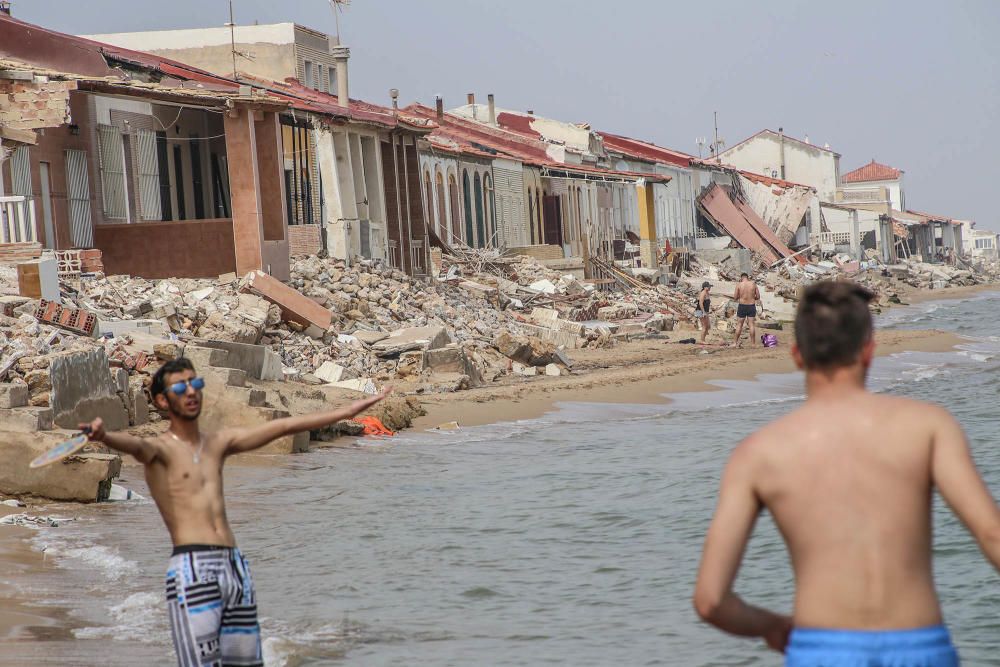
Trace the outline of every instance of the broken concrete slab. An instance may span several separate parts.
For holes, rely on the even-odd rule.
[[[53,426],[52,409],[45,407],[36,407],[28,406],[8,409],[0,408],[0,422],[3,430],[22,433],[30,433],[51,430]]]
[[[19,384],[5,383],[0,385],[0,408],[7,409],[27,406],[29,401],[30,396],[28,386],[24,384]]]
[[[169,327],[162,321],[157,319],[111,320],[99,319],[95,335],[105,335],[111,333],[115,338],[136,333],[141,333],[162,339],[168,337],[170,333]]]
[[[4,465],[0,466],[0,493],[13,496],[30,495],[59,501],[94,502],[106,500],[110,491],[111,480],[119,476],[121,467],[121,458],[113,454],[78,454],[51,465],[33,469],[29,468],[29,464],[34,458],[70,437],[73,433],[63,432],[21,433],[4,430],[0,435],[0,439],[4,444]]]
[[[246,282],[247,288],[266,300],[281,307],[283,319],[300,323],[304,326],[314,325],[325,331],[330,327],[332,320],[332,314],[329,310],[292,288],[260,271],[253,271],[247,275]]]
[[[217,367],[225,367],[243,370],[248,377],[268,381],[284,381],[281,358],[267,346],[229,341],[224,341],[197,339],[186,349],[207,348],[219,350],[226,352],[221,356],[217,355],[209,357],[209,365]]]
[[[359,341],[367,345],[372,345],[388,338],[389,334],[388,332],[370,331],[358,329],[354,331],[352,335]]]
[[[553,376],[557,377],[562,375],[562,368],[558,364],[553,363],[545,365],[545,376]]]
[[[331,383],[328,386],[344,389],[348,389],[370,395],[378,394],[378,390],[374,382],[371,378],[357,378]]]
[[[514,361],[516,362],[512,362],[511,370],[516,375],[530,377],[536,376],[538,373],[538,369],[534,366],[524,364]]]
[[[399,329],[390,333],[388,337],[372,345],[373,349],[378,357],[390,357],[397,356],[403,352],[414,350],[431,350],[443,347],[452,341],[445,328],[441,326],[425,326]]]
[[[49,378],[52,386],[51,402],[54,423],[65,428],[74,429],[80,423],[90,421],[97,417],[102,417],[109,431],[125,429],[128,425],[128,415],[113,386],[109,365],[109,361],[104,349],[99,347],[90,350],[54,356],[49,365]]]
[[[327,383],[333,383],[356,378],[357,374],[342,366],[331,361],[326,361],[315,371],[314,375]]]

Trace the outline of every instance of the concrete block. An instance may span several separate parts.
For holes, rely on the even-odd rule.
[[[330,327],[332,320],[332,312],[292,288],[269,276],[260,271],[253,271],[247,275],[247,288],[264,299],[279,306],[284,319],[300,323],[304,326],[314,325],[325,331]]]
[[[220,367],[236,368],[244,371],[248,377],[269,381],[281,381],[285,378],[282,372],[283,365],[279,356],[267,347],[259,345],[229,341],[199,340],[194,344],[199,348],[206,348],[223,351],[224,355],[215,355],[208,358],[209,365]]]
[[[19,295],[34,299],[44,299],[57,302],[61,299],[58,278],[57,260],[53,257],[45,257],[22,262],[17,265],[18,287]]]
[[[519,362],[512,362],[512,370],[515,375],[532,377],[537,375],[537,367],[526,365]]]
[[[545,366],[545,374],[548,376],[555,376],[557,377],[562,375],[562,370],[560,366],[556,364],[549,364]]]
[[[70,436],[68,432],[28,433],[9,432],[4,426],[4,432],[0,433],[0,439],[4,444],[4,465],[0,466],[0,493],[8,495],[31,495],[58,501],[95,502],[107,499],[112,480],[120,475],[121,459],[118,455],[85,453],[72,456],[58,463],[32,470],[28,464],[36,457]]]
[[[20,296],[8,296],[0,296],[0,315],[11,317],[16,317],[15,310],[16,309],[30,302],[31,298]]]
[[[356,378],[357,374],[332,361],[326,361],[313,373],[318,377],[328,383],[333,383]]]
[[[6,409],[27,406],[30,398],[28,386],[23,384],[6,384],[0,384],[0,408]]]
[[[133,426],[139,426],[149,422],[149,405],[147,401],[146,395],[141,386],[136,386],[132,385],[129,389],[126,395],[127,399],[126,403],[129,416],[129,423]]]
[[[204,371],[198,373],[206,378],[206,384],[218,387],[245,387],[247,374],[242,370],[231,368],[220,368],[210,367]]]
[[[266,407],[267,403],[267,394],[266,390],[248,387],[227,387],[225,391],[229,394],[242,397],[248,406],[253,407]]]
[[[164,322],[154,319],[116,320],[108,320],[98,319],[97,335],[110,333],[117,337],[125,335],[131,335],[136,332],[142,333],[160,338],[167,338],[170,332],[169,328]]]
[[[518,327],[527,335],[534,336],[546,341],[551,342],[557,346],[573,349],[578,348],[582,339],[578,336],[573,334],[525,323],[518,323]]]
[[[221,349],[212,347],[201,347],[202,342],[197,345],[187,345],[184,351],[184,356],[190,360],[198,372],[214,367],[224,367],[228,361],[228,353],[225,349]]]
[[[370,395],[378,393],[378,389],[371,378],[359,378],[330,383],[330,386],[344,389],[348,389]]]
[[[0,409],[0,428],[6,431],[28,433],[51,430],[53,426],[52,412],[51,408],[37,407],[17,407],[19,408]]]
[[[451,372],[465,374],[468,360],[463,350],[457,347],[447,347],[423,351],[423,367],[429,369],[434,372],[440,373]]]
[[[51,400],[54,422],[64,428],[75,429],[79,423],[91,420],[99,416],[103,418],[108,430],[121,430],[128,426],[128,414],[117,394],[111,376],[108,359],[103,348],[95,348],[90,350],[54,356],[49,366],[49,379],[52,385]]]
[[[113,385],[116,393],[126,394],[128,390],[128,380],[129,376],[127,371],[123,368],[113,368],[110,369]]]
[[[372,349],[381,357],[388,357],[397,356],[403,352],[414,350],[431,350],[441,348],[450,343],[451,339],[444,327],[440,326],[427,326],[400,329],[392,332],[387,338],[372,345]]]

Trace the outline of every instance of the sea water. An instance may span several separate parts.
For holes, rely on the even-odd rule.
[[[713,510],[720,472],[734,444],[753,430],[802,401],[802,376],[776,373],[751,381],[719,382],[719,391],[678,394],[669,406],[568,404],[540,419],[436,433],[406,434],[354,448],[270,458],[268,465],[229,467],[225,478],[230,519],[256,579],[267,665],[777,665],[781,658],[755,641],[726,636],[697,621],[690,602],[704,532]],[[34,544],[44,551],[47,568],[12,583],[38,603],[69,610],[71,627],[34,628],[25,639],[0,644],[1,665],[168,665],[173,659],[161,587],[170,546],[154,505],[148,500],[89,506],[49,506],[44,511],[76,519],[35,533]],[[1000,494],[1000,447],[997,443],[1000,342],[992,315],[1000,308],[1000,292],[894,310],[879,320],[882,327],[949,329],[965,337],[958,349],[945,353],[903,353],[876,360],[870,381],[874,389],[944,404],[958,417],[970,436],[977,463],[995,495]],[[1000,664],[1000,579],[955,517],[935,501],[935,573],[945,613],[966,665]],[[793,582],[784,545],[766,515],[758,524],[735,588],[751,602],[788,612]],[[139,468],[128,467],[125,483],[146,496]]]

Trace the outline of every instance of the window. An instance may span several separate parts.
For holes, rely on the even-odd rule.
[[[474,189],[476,217],[475,221],[477,234],[475,247],[485,247],[485,240],[484,203],[484,194],[482,186],[482,180],[480,174],[477,172],[474,177]]]
[[[465,224],[465,236],[464,240],[467,245],[472,246],[474,236],[473,227],[474,221],[472,215],[472,199],[469,176],[467,170],[463,170],[463,186],[464,202]]]
[[[975,240],[975,249],[992,249],[994,246],[994,238],[980,238]]]
[[[322,92],[330,92],[325,89],[327,78],[325,75],[324,68],[322,64],[318,64],[317,67],[318,75],[316,81],[316,89]]]
[[[303,84],[307,87],[311,88],[315,87],[315,83],[313,73],[313,64],[311,61],[305,60],[303,64]]]
[[[102,189],[103,212],[107,219],[122,220],[127,220],[128,213],[123,140],[121,132],[117,127],[100,124],[98,128],[99,161]]]
[[[329,67],[327,72],[328,76],[328,92],[332,95],[337,95],[337,84],[336,71],[334,67]]]
[[[450,241],[447,236],[449,226],[447,217],[447,213],[445,193],[443,177],[439,168],[435,170],[436,174],[435,181],[435,190],[437,199],[438,233],[441,239],[446,242]]]

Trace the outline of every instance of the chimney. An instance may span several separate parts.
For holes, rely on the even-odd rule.
[[[331,48],[331,54],[335,61],[336,67],[337,93],[339,104],[344,107],[349,106],[349,90],[348,67],[348,61],[350,54],[349,48],[344,46],[336,46]]]
[[[444,116],[444,106],[443,99],[441,95],[436,95],[436,117],[439,121],[443,120]]]
[[[5,14],[9,16],[11,15],[11,4],[10,0],[0,0],[0,13]]]
[[[391,88],[389,92],[392,102],[392,106],[394,115],[398,115],[398,104],[399,90],[395,88]]]
[[[470,105],[475,105],[475,94],[471,92],[467,94],[467,104]]]
[[[534,115],[534,111],[530,109],[526,111],[527,115],[532,116]]]
[[[488,96],[489,124],[496,127],[497,123],[495,101],[494,95],[491,92]]]

